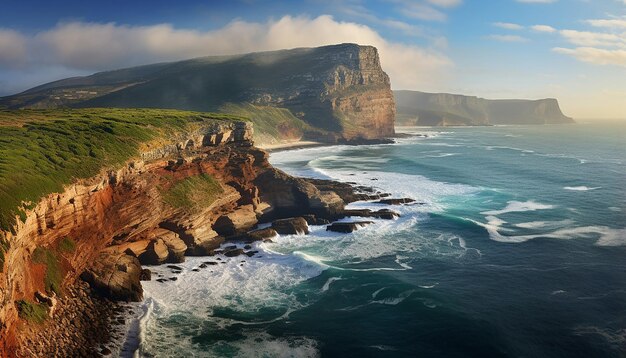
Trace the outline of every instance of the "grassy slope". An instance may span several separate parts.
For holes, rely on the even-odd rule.
[[[178,209],[183,209],[190,213],[197,213],[219,198],[224,191],[219,182],[212,177],[206,174],[186,178],[176,183],[171,187],[163,191],[163,200],[169,205]]]
[[[44,196],[50,193],[62,191],[64,186],[79,178],[87,178],[95,175],[104,168],[118,166],[136,155],[143,143],[166,139],[168,134],[181,132],[192,126],[200,125],[204,122],[216,120],[242,120],[242,118],[224,114],[214,114],[169,110],[141,109],[83,109],[81,110],[43,110],[0,111],[0,230],[12,230],[16,215],[24,216],[24,209],[31,208]]]
[[[277,142],[281,140],[295,140],[301,138],[304,132],[312,129],[311,126],[295,116],[288,109],[273,107],[241,103],[228,103],[223,105],[219,108],[221,112],[248,118],[254,125],[255,136],[255,141],[265,144]]]

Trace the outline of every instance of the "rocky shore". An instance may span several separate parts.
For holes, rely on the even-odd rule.
[[[85,282],[79,280],[73,286],[68,286],[63,297],[59,299],[53,315],[40,325],[25,325],[20,333],[24,338],[16,353],[17,357],[83,357],[87,358],[112,356],[111,341],[122,338],[123,332],[113,328],[122,326],[125,322],[129,310],[122,305],[96,294]]]

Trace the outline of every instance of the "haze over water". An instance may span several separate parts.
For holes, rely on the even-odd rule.
[[[188,258],[176,282],[144,282],[148,312],[141,323],[141,356],[309,356],[340,357],[350,356],[533,357],[618,357],[626,354],[626,195],[626,124],[593,123],[563,126],[446,128],[411,128],[407,131],[429,136],[403,139],[393,145],[327,147],[272,153],[271,163],[291,174],[328,178],[368,185],[398,197],[413,197],[422,204],[392,207],[403,215],[396,221],[380,220],[352,234],[327,233],[324,226],[313,227],[311,236],[282,236],[257,247],[262,252],[254,258],[222,258],[226,262],[198,272],[190,271],[211,258]],[[352,207],[384,208],[376,204],[356,203]],[[170,272],[163,266],[156,272]]]

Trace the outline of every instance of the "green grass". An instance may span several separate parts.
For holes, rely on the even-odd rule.
[[[260,106],[244,103],[228,103],[219,107],[221,112],[239,116],[246,118],[254,124],[254,136],[256,142],[268,142],[277,141],[283,139],[297,139],[302,136],[305,131],[312,129],[311,126],[295,116],[288,109],[266,106]]]
[[[37,247],[33,253],[32,258],[33,263],[42,264],[46,266],[46,271],[44,280],[45,289],[48,294],[56,293],[57,295],[61,295],[61,287],[63,276],[62,268],[55,252],[49,249],[41,247]]]
[[[59,250],[60,251],[64,253],[72,253],[74,252],[76,248],[76,244],[73,240],[68,237],[65,237],[59,242],[58,246]]]
[[[56,110],[22,110],[14,111],[0,110],[0,230],[14,230],[17,215],[24,221],[26,210],[34,207],[41,198],[48,194],[62,191],[64,186],[80,178],[92,177],[104,168],[119,166],[138,154],[141,145],[150,142],[166,140],[170,136],[215,120],[244,120],[236,116],[218,113],[204,113],[172,110],[150,109],[60,109]]]
[[[24,300],[16,300],[16,305],[18,312],[19,317],[29,322],[41,324],[47,319],[48,315],[48,310],[46,305],[44,304],[35,303]]]
[[[167,190],[162,191],[163,199],[166,204],[177,209],[182,209],[191,213],[196,213],[207,207],[215,201],[223,191],[218,181],[211,176],[206,174],[186,178],[176,183]]]

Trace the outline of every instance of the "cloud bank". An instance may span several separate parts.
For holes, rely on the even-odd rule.
[[[300,47],[311,47],[348,42],[378,47],[383,67],[390,76],[395,88],[413,88],[427,86],[437,81],[452,64],[449,58],[437,50],[387,41],[370,27],[351,22],[339,22],[327,14],[314,18],[303,16],[285,16],[277,20],[258,22],[234,21],[222,28],[209,31],[199,31],[175,28],[167,23],[150,26],[129,26],[112,23],[94,23],[76,22],[62,23],[51,29],[32,35],[27,35],[8,29],[0,29],[0,72],[41,68],[45,66],[80,71],[98,71],[164,61],[173,61],[203,56],[222,55]],[[432,0],[441,4],[454,4],[456,1]]]

